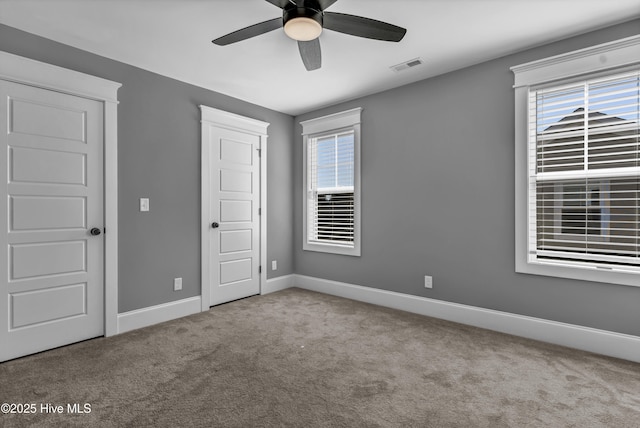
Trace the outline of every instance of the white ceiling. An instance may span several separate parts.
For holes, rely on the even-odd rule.
[[[243,27],[280,16],[281,10],[263,0],[0,0],[0,22],[7,25],[116,60],[282,112],[295,115],[321,107],[399,86],[528,48],[617,23],[640,17],[640,0],[339,0],[327,10],[382,20],[407,28],[407,36],[399,43],[368,40],[326,30],[320,37],[323,64],[320,70],[306,72],[299,55],[296,43],[279,30],[224,47],[213,45],[211,40]],[[417,57],[423,58],[426,64],[398,73],[388,67]]]

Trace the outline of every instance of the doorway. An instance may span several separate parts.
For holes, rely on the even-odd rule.
[[[266,144],[268,123],[201,105],[202,121],[202,299],[203,311],[213,306],[260,293],[266,279],[266,203]]]
[[[0,107],[1,173],[7,179],[2,187],[0,221],[7,226],[0,233],[0,255],[7,270],[0,281],[0,297],[4,303],[0,307],[0,362],[97,336],[117,334],[117,229],[116,94],[120,84],[0,51],[0,93],[4,101]]]

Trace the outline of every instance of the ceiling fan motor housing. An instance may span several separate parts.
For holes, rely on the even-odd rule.
[[[316,1],[307,1],[303,7],[299,7],[294,5],[287,7],[283,10],[283,20],[285,32],[291,37],[300,41],[307,41],[312,40],[318,37],[322,31],[323,23],[323,13]]]

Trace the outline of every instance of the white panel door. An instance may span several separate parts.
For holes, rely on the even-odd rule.
[[[0,361],[6,360],[102,335],[104,331],[103,236],[103,106],[100,102],[0,80],[0,175],[3,179],[0,212],[0,258],[3,267],[0,282]]]
[[[260,293],[259,263],[260,257],[259,209],[260,191],[259,137],[252,134],[211,126],[209,130],[210,134],[210,187],[211,191],[210,204],[210,254],[211,258],[210,293],[210,304],[215,305]]]

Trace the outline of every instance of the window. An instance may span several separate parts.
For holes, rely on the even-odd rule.
[[[640,285],[640,68],[640,37],[627,39],[513,68],[516,78],[516,271],[522,272],[633,285]]]
[[[303,249],[307,250],[359,256],[360,252],[359,186],[360,116],[361,108],[302,122],[305,160],[304,175],[304,236]]]
[[[531,152],[529,180],[536,190],[529,195],[530,222],[529,227],[537,240],[530,242],[529,253],[537,258],[553,261],[583,261],[601,266],[612,265],[637,270],[640,266],[640,159],[639,122],[640,72],[634,71],[571,84],[530,91],[529,143]]]
[[[354,135],[352,131],[311,138],[309,142],[309,165],[308,190],[310,194],[308,200],[308,211],[310,215],[310,222],[308,230],[308,240],[312,242],[327,243],[353,244],[354,236]]]

